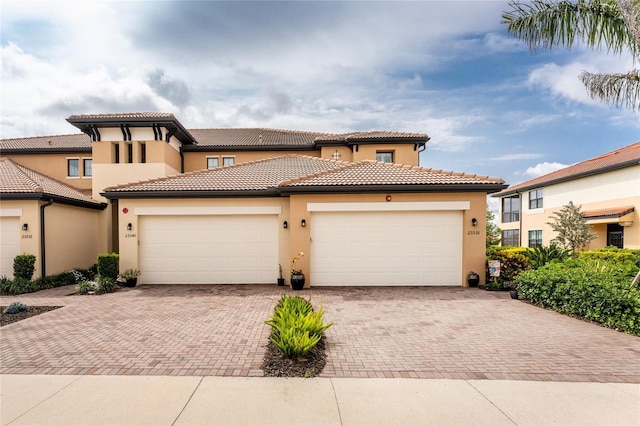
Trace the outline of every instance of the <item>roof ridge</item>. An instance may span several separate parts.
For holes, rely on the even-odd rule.
[[[336,160],[320,157],[316,157],[305,155],[297,155],[293,154],[288,157],[308,158],[306,159],[320,160],[324,162],[329,163],[339,164],[341,166],[334,168],[316,172],[301,176],[281,181],[275,186],[286,186],[309,179],[315,178],[321,176],[330,174],[332,172],[342,171],[356,166],[360,163],[355,162],[351,162]]]
[[[74,133],[72,134],[62,134],[54,135],[36,136],[22,137],[12,138],[8,138],[0,139],[0,142],[4,141],[17,140],[38,139],[54,138],[58,137],[79,136],[85,136],[89,139],[89,136],[83,133]]]
[[[1,160],[9,165],[18,175],[24,183],[33,188],[34,192],[44,193],[43,187],[30,177],[28,175],[22,168],[32,171],[39,174],[39,173],[13,162],[10,158],[6,158]]]
[[[278,128],[258,127],[215,127],[211,128],[192,128],[187,130],[245,130],[257,130],[272,131],[290,133],[300,133],[322,135],[332,135],[335,133],[316,131],[303,130],[283,129]]]

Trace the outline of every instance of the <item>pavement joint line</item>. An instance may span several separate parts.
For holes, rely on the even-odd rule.
[[[341,414],[339,401],[338,400],[337,395],[334,384],[333,378],[329,378],[329,380],[331,384],[334,396],[334,400],[335,400],[341,426],[343,426],[344,425]]]
[[[172,423],[172,426],[174,426],[179,419],[182,414],[199,388],[201,384],[205,377],[201,376],[199,381],[195,388],[182,408]]]
[[[486,396],[478,389],[469,380],[465,380],[468,384],[486,400],[500,412],[509,420],[512,424],[517,426],[517,424],[514,420],[510,418],[508,414],[506,413],[492,401]]]

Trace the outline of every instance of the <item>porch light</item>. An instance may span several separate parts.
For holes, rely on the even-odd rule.
[[[307,220],[303,219],[301,221],[301,227],[306,227],[306,221]]]
[[[127,228],[128,231],[131,231],[133,227],[132,224],[133,223],[128,223]]]
[[[472,218],[471,221],[473,227],[476,227],[478,224],[478,220],[476,218]]]
[[[289,222],[285,221],[283,223],[283,228],[286,229],[288,228],[288,223]]]
[[[22,226],[22,230],[25,231],[29,230],[28,229],[28,224],[26,223],[25,222]]]

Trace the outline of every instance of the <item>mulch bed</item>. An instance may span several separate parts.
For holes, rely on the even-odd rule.
[[[0,306],[0,327],[14,323],[18,321],[42,314],[47,312],[62,307],[60,306],[30,306],[27,311],[21,312],[14,314],[8,314],[2,313],[7,306]]]
[[[313,377],[321,373],[326,364],[326,356],[325,349],[326,337],[322,336],[318,344],[308,352],[304,359],[299,360],[295,360],[285,357],[271,342],[267,345],[263,363],[261,367],[266,377]]]

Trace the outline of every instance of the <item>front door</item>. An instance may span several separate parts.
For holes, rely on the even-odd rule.
[[[623,245],[624,233],[624,229],[621,225],[617,224],[607,224],[607,246],[615,246],[619,248],[623,248],[624,244]]]

